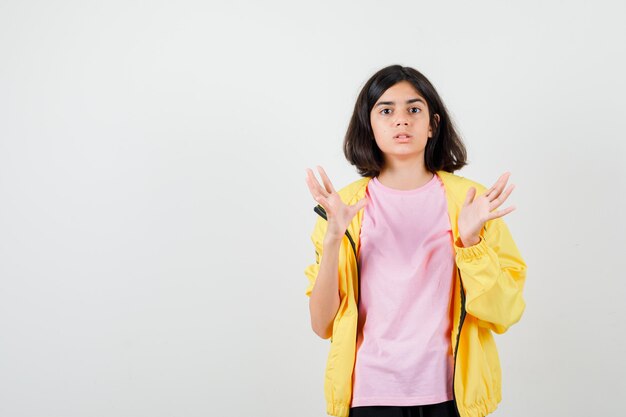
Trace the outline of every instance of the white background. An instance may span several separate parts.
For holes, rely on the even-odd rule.
[[[310,328],[304,267],[315,259],[310,236],[317,215],[305,181],[305,168],[322,164],[338,189],[359,177],[340,149],[359,88],[377,70],[392,63],[415,67],[436,86],[466,142],[470,165],[456,173],[488,185],[507,169],[516,188],[508,201],[518,209],[505,217],[528,266],[525,316],[504,335],[495,335],[503,368],[503,401],[493,415],[509,417],[615,415],[623,414],[625,333],[623,302],[626,291],[624,261],[626,222],[624,158],[625,152],[625,7],[621,1],[427,2],[358,2],[4,1],[0,5],[0,417],[324,416],[323,378],[329,341],[318,338]]]

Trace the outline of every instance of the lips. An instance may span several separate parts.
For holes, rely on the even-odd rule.
[[[394,139],[408,139],[412,137],[410,134],[406,133],[399,133],[394,136]]]
[[[408,143],[412,140],[412,136],[410,134],[406,133],[399,133],[394,136],[394,141],[397,143]]]

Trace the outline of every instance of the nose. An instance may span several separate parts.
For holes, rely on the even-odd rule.
[[[397,127],[398,126],[402,124],[407,125],[408,125],[407,117],[404,115],[402,114],[397,116],[395,123]]]

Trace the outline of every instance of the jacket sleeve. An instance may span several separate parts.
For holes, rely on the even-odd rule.
[[[466,297],[466,312],[478,319],[478,325],[489,328],[497,334],[503,334],[511,326],[519,321],[525,309],[525,301],[523,297],[523,291],[526,275],[526,264],[521,256],[506,224],[503,219],[499,217],[486,222],[478,243],[472,246],[462,247],[459,237],[455,243],[456,262],[460,271]]]
[[[307,266],[304,271],[305,275],[309,281],[309,285],[306,289],[305,294],[310,297],[319,271],[323,249],[323,241],[327,227],[327,221],[320,216],[317,216],[317,220],[311,235],[311,240],[313,243],[315,251],[315,262],[308,265]]]

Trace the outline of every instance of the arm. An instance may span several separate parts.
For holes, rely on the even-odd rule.
[[[316,262],[306,267],[305,274],[309,280],[309,284],[305,294],[310,297],[309,302],[312,329],[319,336],[324,339],[330,338],[332,334],[332,326],[340,304],[340,298],[338,286],[338,271],[339,255],[342,239],[326,235],[326,220],[319,217],[311,237],[315,247]]]
[[[496,218],[487,222],[484,227],[484,232],[480,237],[479,243],[464,248],[459,238],[455,243],[456,261],[459,268],[466,296],[466,311],[479,320],[478,324],[483,327],[488,327],[496,333],[501,334],[507,331],[509,327],[519,321],[525,309],[525,301],[523,297],[523,291],[526,275],[526,264],[521,256],[506,224],[502,218]]]

